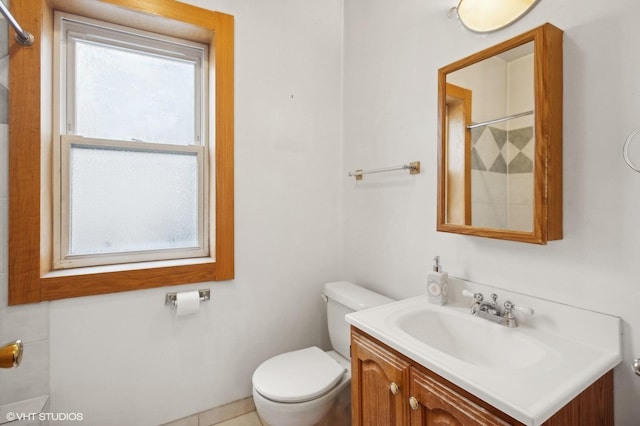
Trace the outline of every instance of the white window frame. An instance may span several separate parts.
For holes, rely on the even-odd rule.
[[[205,257],[210,255],[209,238],[209,224],[215,222],[210,216],[208,195],[210,182],[208,138],[207,134],[208,98],[208,49],[206,45],[56,11],[54,23],[54,77],[53,180],[53,269],[60,269],[129,263]],[[150,250],[84,255],[70,255],[69,186],[69,157],[72,146],[145,152],[152,152],[196,155],[198,168],[198,246],[191,248]],[[188,145],[134,141],[125,141],[91,138],[74,134],[75,114],[73,102],[73,72],[68,65],[73,61],[72,49],[68,49],[67,33],[84,40],[94,40],[114,46],[129,48],[143,53],[188,60],[196,63],[195,99],[194,112],[195,123],[193,143]]]

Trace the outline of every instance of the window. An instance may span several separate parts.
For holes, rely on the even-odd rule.
[[[54,82],[60,101],[54,119],[61,133],[54,132],[54,269],[168,259],[201,257],[208,254],[208,240],[205,235],[209,222],[209,212],[204,202],[207,189],[204,170],[207,159],[207,140],[202,119],[205,115],[207,52],[207,45],[168,37],[67,14],[55,13],[54,49],[60,71]]]
[[[45,2],[14,2],[12,10],[17,20],[33,23],[33,28],[40,28],[35,45],[27,49],[13,46],[10,64],[9,213],[9,305],[170,285],[234,278],[233,243],[233,17],[171,0],[148,2],[122,0],[76,1],[53,0]],[[62,37],[61,63],[54,67],[51,39]],[[63,69],[63,81],[56,89],[51,70]],[[61,105],[49,96],[52,92],[64,94]],[[64,12],[62,20],[54,19],[54,10]],[[71,14],[83,15],[82,22]]]

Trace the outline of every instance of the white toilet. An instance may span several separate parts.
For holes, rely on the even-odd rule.
[[[271,426],[310,426],[320,422],[332,406],[340,392],[350,384],[351,377],[350,358],[350,328],[344,317],[348,313],[392,302],[393,300],[367,289],[345,281],[325,283],[324,294],[327,304],[327,317],[329,334],[333,350],[325,352],[315,346],[278,355],[263,362],[253,373],[253,397],[258,415]]]

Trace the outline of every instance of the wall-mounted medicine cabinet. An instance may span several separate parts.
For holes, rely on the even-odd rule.
[[[562,104],[563,78],[562,31],[550,24],[546,24],[509,40],[443,67],[438,71],[438,126],[439,136],[438,159],[438,197],[437,230],[447,232],[539,244],[562,238]]]

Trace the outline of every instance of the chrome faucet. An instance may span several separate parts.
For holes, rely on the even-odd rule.
[[[513,309],[530,315],[534,315],[534,310],[530,308],[517,306],[509,301],[504,302],[504,308],[501,313],[497,302],[498,296],[494,293],[490,295],[491,301],[489,302],[484,300],[482,293],[474,293],[466,289],[462,291],[463,296],[473,297],[475,301],[471,308],[471,314],[478,317],[483,318],[507,327],[513,328],[518,326],[517,320],[513,313]]]

